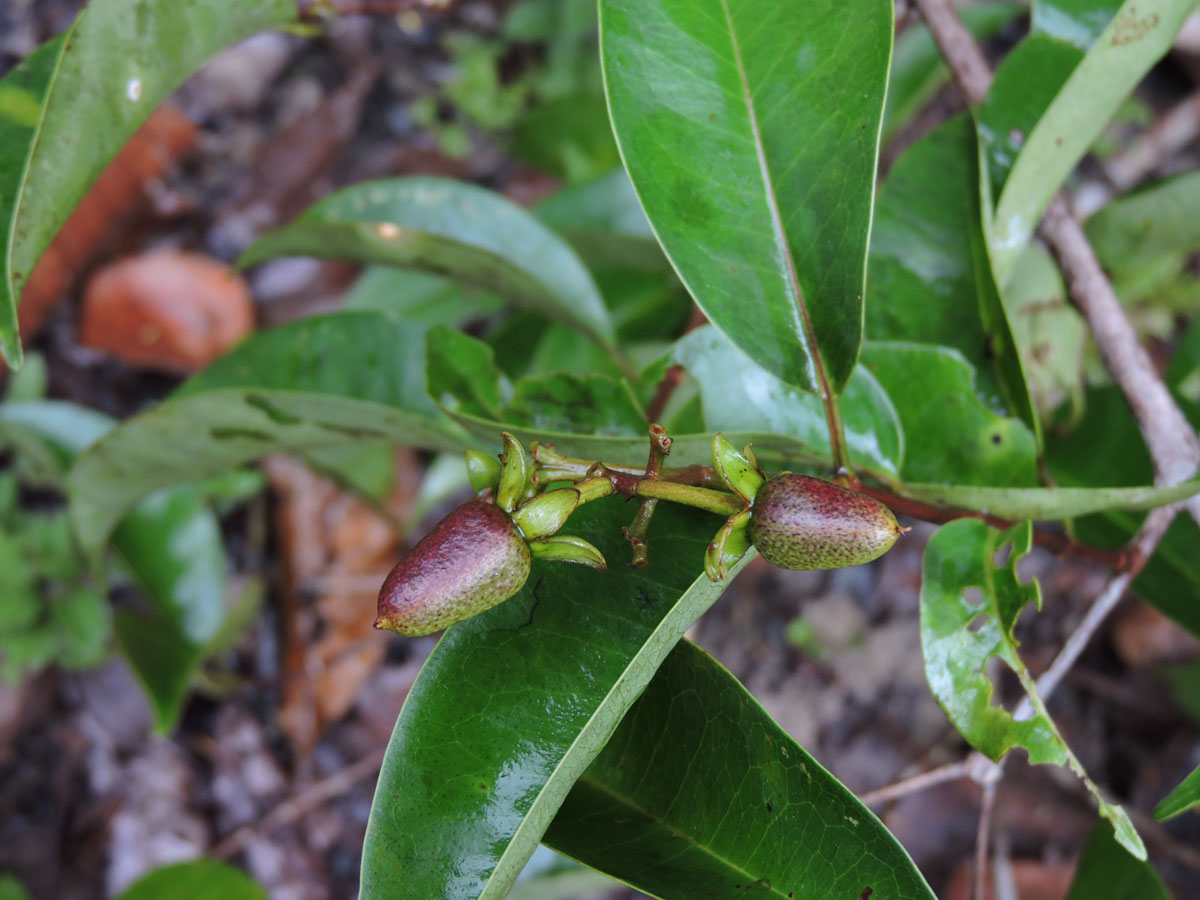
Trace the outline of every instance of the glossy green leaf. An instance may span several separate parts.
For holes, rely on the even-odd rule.
[[[1193,171],[1158,183],[1115,201],[1092,215],[1086,222],[1085,231],[1102,264],[1110,271],[1123,271],[1152,263],[1164,257],[1200,250],[1200,217],[1195,213],[1200,207],[1200,171]]]
[[[997,417],[976,395],[974,369],[957,351],[943,347],[913,343],[868,341],[863,348],[862,365],[873,374],[890,398],[898,414],[905,439],[904,459],[901,473],[903,482],[1024,487],[1036,485],[1036,441],[1031,431],[1018,419]]]
[[[229,470],[272,453],[310,450],[369,441],[405,443],[429,449],[460,450],[478,445],[426,396],[424,378],[424,327],[377,313],[341,313],[299,321],[255,336],[183,386],[168,401],[114,429],[79,458],[70,475],[71,517],[84,548],[95,553],[119,519],[138,501],[161,488]]]
[[[684,640],[674,650],[598,756],[572,788],[545,837],[546,844],[654,896],[675,900],[760,896],[829,900],[877,896],[897,900],[933,900],[934,896],[918,870],[883,824],[778,725],[732,675],[702,650]]]
[[[163,866],[153,870],[124,891],[116,900],[266,900],[267,894],[264,888],[241,871],[226,864],[210,860],[197,860]]]
[[[1031,29],[1034,34],[1043,34],[1074,45],[1082,51],[1090,49],[1107,27],[1120,7],[1123,0],[1035,0],[1032,4],[1032,18]]]
[[[228,566],[219,524],[201,489],[193,485],[183,485],[148,496],[122,518],[113,535],[114,546],[148,601],[145,609],[121,608],[112,621],[120,644],[150,699],[157,731],[164,734],[173,727],[181,711],[192,676],[210,644],[224,625]],[[51,445],[64,467],[116,426],[111,418],[95,411],[64,402],[42,401],[34,403],[0,405],[0,436],[13,429],[22,429]]]
[[[1179,815],[1188,810],[1200,805],[1200,766],[1194,770],[1156,806],[1153,813],[1156,820],[1163,821]]]
[[[261,30],[278,27],[296,19],[296,6],[289,0],[215,0],[200,5],[155,0],[93,0],[65,37],[46,44],[0,83],[0,217],[3,253],[0,263],[0,349],[9,363],[18,364],[21,353],[16,326],[16,301],[39,256],[103,168],[161,101],[214,53]]]
[[[1195,5],[1193,0],[1125,0],[1086,52],[1045,32],[1032,35],[1006,59],[979,114],[979,130],[990,159],[995,209],[989,232],[990,251],[999,281],[1004,282],[1048,203],[1126,97],[1170,47],[1176,33]],[[1082,18],[1099,15],[1111,3],[1058,3],[1045,6]],[[1095,31],[1095,18],[1079,34],[1084,39]],[[1005,172],[1007,158],[1014,156],[1010,169]]]
[[[585,770],[681,635],[724,590],[702,574],[704,549],[721,523],[717,516],[660,503],[649,531],[651,565],[639,571],[617,562],[629,559],[629,546],[619,534],[634,512],[618,498],[582,506],[571,518],[571,531],[599,548],[611,564],[605,572],[536,560],[523,591],[503,604],[451,628],[432,653],[407,698],[391,740],[377,787],[364,849],[360,896],[365,900],[402,897],[460,900],[504,897],[577,777]]]
[[[671,359],[682,365],[699,381],[707,429],[716,432],[754,432],[777,433],[800,441],[817,454],[831,459],[827,422],[821,401],[814,395],[792,388],[744,356],[716,329],[708,325],[689,333],[677,343]],[[849,458],[857,465],[898,478],[905,444],[899,420],[890,399],[867,369],[859,366],[849,380],[840,401]]]
[[[1091,832],[1080,857],[1070,889],[1065,900],[1158,900],[1172,900],[1171,894],[1155,870],[1148,862],[1136,859],[1121,850],[1110,829],[1099,821]]]
[[[884,143],[891,139],[950,79],[950,74],[927,26],[919,22],[906,27],[896,39],[882,129]],[[960,20],[977,40],[984,41],[1026,13],[1027,7],[1020,3],[987,0],[956,8]]]
[[[498,194],[463,182],[433,177],[412,177],[368,182],[342,190],[323,199],[290,224],[259,239],[241,256],[240,265],[248,265],[281,255],[303,255],[345,259],[415,269],[449,277],[466,285],[496,292],[511,301],[580,330],[608,348],[616,338],[603,301],[588,272],[569,246],[528,212]]]
[[[982,229],[976,140],[970,119],[964,116],[953,119],[908,149],[893,168],[880,196],[869,261],[870,302],[867,308],[866,333],[871,340],[900,340],[956,348],[974,367],[977,377],[975,390],[996,414],[1013,413],[1035,430],[1037,422],[1017,347],[988,259]]]
[[[893,4],[885,0],[601,0],[601,51],[614,130],[633,184],[669,258],[709,320],[753,360],[789,384],[819,393],[823,380],[839,392],[853,371],[861,340],[866,248],[870,228],[880,125],[890,58]]]
[[[544,375],[521,379],[514,388],[495,366],[492,350],[484,343],[446,328],[430,332],[428,350],[428,384],[431,395],[459,422],[479,439],[495,443],[501,430],[509,431],[527,444],[537,441],[553,444],[560,454],[624,465],[644,465],[648,448],[646,433],[648,423],[627,386],[603,376]],[[739,432],[726,435],[739,446],[752,442],[762,458],[771,460],[820,461],[809,447],[792,437],[754,432]],[[711,464],[712,433],[672,434],[671,465]]]
[[[933,694],[955,727],[976,749],[996,761],[1016,746],[1025,749],[1032,764],[1051,763],[1069,767],[1097,799],[1101,815],[1113,824],[1119,843],[1140,859],[1146,859],[1146,850],[1123,808],[1106,802],[1056,728],[1038,694],[1036,685],[1018,654],[1013,630],[1020,614],[1030,604],[1041,610],[1041,593],[1036,580],[1026,586],[1018,579],[1016,566],[1032,545],[1032,530],[1028,521],[1001,532],[976,519],[960,519],[943,526],[930,538],[923,560],[921,595],[921,638],[927,678]],[[1008,711],[992,702],[994,689],[987,666],[993,656],[1004,662],[1016,675],[1033,709],[1032,717],[1018,721]],[[995,557],[1009,546],[1008,560],[997,567]]]
[[[1121,486],[1149,483],[1153,478],[1153,467],[1135,423],[1118,388],[1109,386],[1089,391],[1086,397],[1086,415],[1071,433],[1049,435],[1046,451],[1046,464],[1056,483],[1066,486]],[[1193,601],[1200,593],[1200,556],[1194,550],[1200,543],[1200,531],[1191,516],[1177,516],[1154,554],[1132,585],[1132,591],[1194,634],[1200,636],[1200,606]],[[1074,534],[1079,540],[1105,547],[1121,547],[1134,535],[1144,517],[1140,513],[1112,510],[1075,521]],[[1177,383],[1168,376],[1168,382],[1173,388]]]

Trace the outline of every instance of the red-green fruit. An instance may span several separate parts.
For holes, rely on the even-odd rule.
[[[857,565],[876,559],[892,546],[901,532],[894,515],[888,508],[866,495],[825,480],[797,474],[783,474],[769,480],[758,491],[754,499],[748,531],[751,541],[765,559],[774,565],[790,569],[827,569]]]
[[[383,584],[379,594],[377,627],[413,637],[435,632],[491,608],[517,594],[529,575],[531,555],[528,544],[504,511],[489,503],[473,499],[452,511],[397,564]]]

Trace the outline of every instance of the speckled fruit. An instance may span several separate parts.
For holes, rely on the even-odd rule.
[[[531,555],[527,543],[504,511],[489,503],[473,499],[455,509],[413,548],[393,569],[380,589],[376,627],[415,637],[435,632],[498,605],[518,592],[529,576]]]
[[[758,491],[754,499],[748,531],[753,544],[768,562],[786,569],[827,569],[857,565],[877,559],[892,546],[901,532],[894,515],[888,508],[866,495],[825,480],[802,475],[784,474],[767,481]]]

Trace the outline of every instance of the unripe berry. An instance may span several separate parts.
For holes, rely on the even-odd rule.
[[[795,474],[784,474],[772,478],[759,488],[754,499],[748,530],[751,541],[765,560],[776,566],[789,569],[826,569],[852,566],[872,561],[890,549],[902,531],[890,509],[866,495],[818,478]]]
[[[376,626],[409,636],[419,636],[438,631],[499,604],[516,594],[529,576],[531,556],[528,543],[504,511],[490,503],[474,499],[456,508],[413,548],[393,569],[380,589]]]

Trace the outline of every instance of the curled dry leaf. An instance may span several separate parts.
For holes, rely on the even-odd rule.
[[[111,352],[128,363],[185,372],[195,371],[218,358],[254,329],[255,310],[250,291],[242,277],[224,263],[201,255],[176,251],[160,251],[116,262],[95,274],[86,287],[80,339],[87,346]]]

